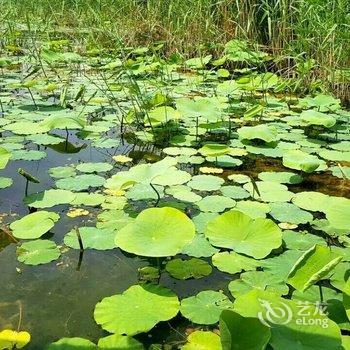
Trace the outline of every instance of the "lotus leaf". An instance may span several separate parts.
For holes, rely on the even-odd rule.
[[[194,237],[195,233],[195,227],[193,223],[185,214],[178,210],[170,207],[163,208],[150,208],[143,211],[139,214],[136,220],[120,230],[116,237],[116,245],[123,250],[132,253],[143,256],[159,257],[166,256],[172,256],[182,251],[183,247],[190,243]]]
[[[195,175],[197,176],[193,176],[191,180],[189,181],[187,185],[193,189],[201,191],[212,191],[219,190],[221,186],[224,182],[224,180],[216,176],[210,175]]]
[[[82,192],[84,193],[74,193],[75,196],[73,201],[70,202],[70,204],[75,205],[96,206],[101,204],[104,202],[105,198],[102,194],[96,193],[86,193]]]
[[[238,253],[242,253],[253,257],[259,259],[266,257],[272,250],[280,247],[282,240],[281,232],[278,226],[270,220],[261,218],[253,219],[246,215],[236,210],[232,210],[223,214],[209,222],[206,229],[205,234],[213,246],[232,249]]]
[[[277,140],[278,138],[278,132],[276,129],[265,124],[261,124],[256,126],[239,128],[237,131],[240,139],[245,139],[250,140],[257,139],[262,140],[266,142],[273,142]]]
[[[64,238],[64,243],[69,247],[76,249],[80,248],[78,237],[77,230],[80,234],[84,250],[85,249],[89,249],[103,250],[112,249],[116,247],[114,242],[116,233],[112,230],[104,229],[99,229],[95,227],[80,227],[82,228],[74,229],[67,233]]]
[[[299,174],[297,174],[290,172],[276,172],[270,171],[272,172],[262,172],[258,174],[258,178],[263,181],[274,182],[290,184],[297,184],[301,183],[303,179],[302,178]]]
[[[322,210],[326,213],[326,218],[327,218],[331,226],[337,229],[349,229],[350,225],[350,200],[346,198],[340,197],[333,197],[327,207]]]
[[[0,177],[0,189],[3,189],[9,187],[13,184],[13,180],[10,178],[4,177]]]
[[[289,274],[288,279],[288,283],[292,285],[296,289],[302,291],[307,289],[314,284],[325,277],[342,259],[342,257],[334,253],[327,247],[319,245],[315,245],[308,250],[296,261]]]
[[[308,125],[318,125],[323,126],[327,128],[329,128],[333,127],[336,123],[336,119],[333,117],[327,114],[319,112],[315,110],[305,110],[307,111],[303,111],[300,115],[301,120]]]
[[[73,192],[67,190],[51,189],[52,190],[47,190],[43,192],[32,194],[24,198],[24,202],[29,206],[35,208],[47,208],[62,204],[68,204],[72,202],[76,197]]]
[[[229,147],[225,145],[221,144],[206,144],[198,150],[199,153],[205,157],[217,157],[228,153],[229,151]]]
[[[143,332],[146,332],[153,328],[158,322],[166,321],[176,316],[179,310],[179,302],[177,296],[170,290],[162,286],[149,284],[151,285],[134,285],[121,294],[111,296],[105,298],[96,305],[94,313],[95,321],[105,330],[112,333],[132,335]]]
[[[39,239],[24,243],[19,247],[17,249],[18,260],[28,265],[35,265],[48,263],[54,260],[58,259],[61,254],[55,243],[49,240],[43,240]]]
[[[96,163],[82,163],[77,165],[76,168],[78,171],[86,173],[92,173],[105,172],[110,171],[113,167],[111,164],[107,163],[98,162]]]
[[[234,252],[221,252],[213,255],[212,260],[213,265],[221,271],[229,273],[234,274],[242,272],[242,270],[247,271],[255,270],[260,265],[259,261]]]
[[[326,241],[321,237],[311,234],[307,232],[297,232],[289,230],[287,230],[283,232],[283,240],[285,244],[288,249],[292,249],[304,251],[308,250],[316,244],[321,245],[326,245]]]
[[[96,350],[96,345],[90,341],[86,339],[75,337],[73,338],[62,338],[59,340],[49,345],[48,350],[77,350],[75,349],[84,350]]]
[[[91,187],[98,187],[103,186],[105,182],[104,178],[98,175],[92,174],[86,174],[68,178],[63,178],[56,181],[56,186],[60,189],[62,189],[74,191],[80,191],[89,189]]]
[[[65,178],[74,177],[76,174],[75,169],[72,167],[67,166],[63,167],[59,166],[61,167],[54,167],[49,169],[49,173],[51,177],[60,179],[61,178]]]
[[[234,199],[244,199],[250,197],[250,196],[249,192],[248,192],[241,187],[239,186],[222,186],[220,190],[223,195]]]
[[[288,187],[282,184],[276,182],[258,181],[257,180],[256,185],[260,193],[257,192],[255,187],[252,183],[248,183],[243,186],[245,190],[246,190],[251,194],[254,199],[260,199],[265,202],[287,202],[293,197],[294,193],[288,191]]]
[[[189,335],[187,339],[187,343],[183,346],[182,345],[181,350],[223,350],[222,345],[221,347],[220,337],[215,333],[208,331],[195,331]]]
[[[220,328],[222,348],[224,350],[237,350],[241,349],[258,350],[265,349],[270,339],[270,329],[261,323],[257,318],[251,317],[244,317],[232,310],[224,310],[220,317]]]
[[[261,203],[247,200],[249,201],[241,201],[237,202],[235,209],[249,216],[254,219],[257,218],[265,218],[267,213],[271,210],[269,205],[265,203]]]
[[[249,272],[242,273],[239,279],[230,282],[228,287],[231,293],[236,299],[238,295],[245,294],[251,290],[256,289],[272,292],[279,296],[288,294],[289,289],[287,285],[282,281],[280,277],[273,272],[267,271],[247,271]]]
[[[166,271],[173,277],[178,279],[183,280],[191,278],[198,279],[209,275],[212,271],[211,266],[205,261],[200,259],[194,258],[187,260],[183,260],[179,258],[168,261],[166,265]]]
[[[202,257],[209,257],[218,252],[218,249],[214,248],[209,242],[203,234],[196,234],[191,242],[184,247],[180,253],[199,258]]]
[[[257,317],[270,327],[271,335],[270,343],[272,347],[276,349],[293,350],[306,350],[316,348],[322,350],[337,350],[341,345],[341,336],[339,327],[335,323],[319,312],[313,304],[308,304],[306,311],[307,315],[303,316],[304,322],[296,321],[299,319],[300,305],[294,301],[281,298],[275,294],[270,292],[258,290],[254,290],[236,298],[234,305],[234,311],[245,317]],[[270,310],[281,310],[281,317],[274,317]],[[323,327],[324,323],[327,327]]]
[[[214,195],[210,196],[207,196],[200,200],[201,201],[194,203],[198,206],[201,211],[206,212],[222,212],[226,209],[234,207],[236,203],[233,199],[223,196]]]
[[[271,210],[269,213],[274,219],[280,222],[285,222],[297,224],[305,224],[313,220],[313,215],[308,212],[301,209],[296,205],[289,203],[285,203],[277,202],[270,204]]]
[[[222,310],[228,309],[232,307],[232,303],[223,293],[210,290],[199,292],[197,295],[186,298],[181,301],[180,311],[182,315],[190,320],[194,323],[201,324],[213,324],[219,321],[219,318]]]
[[[324,212],[327,207],[328,207],[330,198],[328,195],[318,192],[313,192],[309,191],[311,192],[300,192],[294,195],[292,199],[293,204],[294,204],[303,209],[313,211],[317,211]]]
[[[117,349],[122,350],[143,350],[144,348],[142,344],[142,343],[131,337],[117,334],[115,334],[102,338],[100,338],[98,342],[98,349],[110,349],[115,350]]]
[[[311,173],[317,170],[321,165],[322,164],[319,158],[313,155],[311,155],[300,150],[295,150],[287,152],[283,156],[283,164],[284,166],[292,169],[299,170],[303,171],[307,173]]]
[[[6,166],[8,162],[11,157],[11,153],[6,150],[5,148],[1,147],[0,148],[0,169],[4,169]]]
[[[49,231],[60,218],[58,214],[51,212],[43,211],[39,211],[27,215],[18,220],[11,223],[10,228],[12,230],[12,234],[17,238],[24,239],[35,239],[41,237],[45,233]]]

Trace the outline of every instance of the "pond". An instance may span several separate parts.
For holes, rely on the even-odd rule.
[[[301,342],[319,349],[338,349],[344,336],[350,329],[345,295],[349,292],[349,263],[350,155],[349,112],[342,108],[338,99],[326,94],[300,96],[290,94],[290,87],[281,88],[287,81],[273,73],[210,66],[211,57],[190,59],[183,64],[160,60],[146,50],[131,51],[127,58],[107,56],[84,57],[72,52],[48,50],[42,52],[40,64],[30,56],[9,56],[2,60],[0,130],[0,264],[1,268],[0,329],[28,331],[32,337],[25,349],[43,349],[62,338],[62,343],[52,344],[49,349],[91,349],[99,342],[99,348],[195,349],[209,341],[208,349],[221,349],[219,335],[224,336],[225,310],[241,317],[243,323],[251,317],[259,323],[257,343],[276,349],[295,345],[295,332],[303,333]],[[243,313],[241,305],[265,298],[276,303],[284,300],[293,311],[299,301],[308,301],[311,307],[320,300],[330,306],[324,316],[332,325],[324,331],[326,341],[311,339],[324,330],[316,325],[306,330],[286,326],[286,334],[278,335],[280,324],[274,322],[272,331],[257,319],[258,312],[249,306]],[[113,340],[100,340],[114,333],[119,335]],[[65,338],[81,337],[72,344]],[[242,334],[240,345],[246,340]]]

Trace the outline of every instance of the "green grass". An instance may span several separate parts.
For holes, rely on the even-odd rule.
[[[17,23],[30,24],[32,33],[35,29],[41,31],[50,38],[58,35],[71,38],[78,48],[134,46],[146,45],[159,40],[167,42],[163,54],[181,53],[187,57],[200,54],[203,50],[220,51],[224,43],[236,36],[264,46],[269,52],[285,57],[277,63],[277,68],[289,75],[294,74],[297,63],[311,58],[316,61],[316,67],[313,71],[312,81],[319,78],[331,84],[333,89],[339,88],[339,84],[335,84],[335,74],[339,78],[339,71],[349,67],[350,47],[350,2],[346,0],[19,0],[0,0],[2,11],[0,17],[2,30],[9,37],[14,34]]]

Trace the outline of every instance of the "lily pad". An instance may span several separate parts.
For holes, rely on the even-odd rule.
[[[197,176],[193,176],[191,180],[186,184],[193,189],[201,191],[212,191],[219,190],[221,186],[224,182],[224,180],[216,176],[210,175],[195,175]]]
[[[208,223],[205,233],[212,245],[219,247],[232,249],[238,253],[242,253],[253,257],[259,259],[266,257],[273,249],[280,247],[282,240],[282,236],[281,231],[277,225],[270,220],[261,218],[253,219],[246,215],[236,210],[232,210],[219,216]]]
[[[24,198],[24,202],[29,206],[35,208],[49,208],[57,205],[64,204],[68,204],[72,202],[75,198],[75,194],[71,191],[55,189],[50,189],[52,190],[47,190],[43,192],[32,194]]]
[[[69,190],[74,191],[80,191],[89,189],[91,187],[98,187],[103,186],[105,182],[104,178],[98,175],[92,174],[86,174],[68,178],[62,178],[56,181],[56,186],[61,189]]]
[[[242,270],[247,271],[255,270],[260,265],[259,261],[234,252],[222,252],[212,255],[212,261],[213,265],[219,269],[219,270],[227,273],[234,274],[242,272]]]
[[[96,305],[94,313],[95,321],[105,330],[112,333],[132,335],[143,332],[146,332],[153,328],[158,322],[166,321],[176,316],[179,310],[179,302],[177,296],[170,290],[161,286],[160,285],[136,285],[132,286],[123,293],[104,298],[103,300]]]
[[[142,344],[142,343],[131,337],[117,334],[113,334],[103,338],[100,338],[98,342],[98,349],[109,349],[114,350],[118,349],[123,350],[143,350],[144,348]]]
[[[208,331],[195,331],[189,335],[187,339],[187,343],[183,346],[182,345],[181,350],[223,350],[223,349],[221,345],[220,337],[215,333]]]
[[[212,271],[211,266],[205,261],[200,259],[194,258],[187,260],[183,260],[179,258],[168,261],[166,265],[166,271],[173,277],[178,279],[183,280],[191,278],[198,279],[209,275]]]
[[[191,242],[184,247],[180,253],[199,258],[202,257],[209,257],[219,251],[219,250],[213,247],[206,238],[203,234],[196,234]]]
[[[56,213],[44,211],[39,211],[27,215],[20,219],[11,223],[10,228],[12,230],[12,234],[17,238],[24,239],[35,239],[40,237],[51,229],[58,220],[59,220],[60,216]]]
[[[223,293],[210,290],[199,292],[197,295],[186,298],[181,301],[180,311],[182,315],[190,320],[194,323],[201,324],[213,324],[219,321],[220,315],[222,310],[228,309],[232,307],[232,303]]]
[[[95,162],[97,163],[82,163],[77,165],[76,168],[78,171],[86,173],[92,173],[105,172],[109,171],[114,168],[113,167],[111,164],[107,163],[99,162]]]
[[[75,337],[73,338],[62,338],[59,340],[49,345],[48,350],[77,350],[75,349],[84,350],[96,350],[96,345],[90,341],[86,339]]]
[[[313,220],[313,215],[308,212],[301,209],[296,205],[289,203],[285,203],[277,202],[270,204],[271,210],[269,214],[276,220],[280,222],[285,222],[297,224],[305,224]]]
[[[137,255],[154,257],[171,256],[175,255],[180,252],[187,244],[191,242],[195,234],[195,227],[193,223],[185,214],[178,210],[170,207],[162,208],[150,208],[143,211],[139,214],[135,221],[129,224],[118,232],[115,242],[117,246],[123,250]]]
[[[207,196],[202,199],[198,202],[194,203],[198,206],[201,211],[206,212],[222,212],[226,209],[234,207],[236,205],[236,201],[228,197],[216,195],[211,195],[213,196]]]
[[[57,259],[58,259],[61,254],[58,248],[55,243],[49,240],[42,240],[38,239],[40,240],[35,240],[24,243],[19,247],[17,249],[18,260],[28,265],[36,265],[48,263]]]
[[[13,180],[10,178],[4,177],[0,177],[0,189],[3,189],[9,187],[13,184]]]
[[[277,140],[278,138],[278,132],[276,129],[265,124],[249,127],[244,127],[237,129],[237,133],[238,133],[240,139],[245,139],[250,140],[257,139],[262,140],[266,142],[272,142]]]

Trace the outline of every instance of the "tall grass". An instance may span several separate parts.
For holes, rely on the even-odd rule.
[[[89,48],[145,45],[161,40],[166,42],[166,54],[177,52],[189,56],[196,55],[205,49],[220,50],[223,44],[234,37],[246,39],[265,46],[270,52],[304,59],[313,58],[317,63],[315,74],[322,79],[334,76],[334,71],[350,67],[350,0],[344,0],[0,0],[0,27],[3,31],[8,30],[20,22],[25,23],[30,22],[32,27],[45,33],[49,38],[58,33],[63,36],[68,36],[78,45]],[[295,63],[295,59],[287,61]]]

